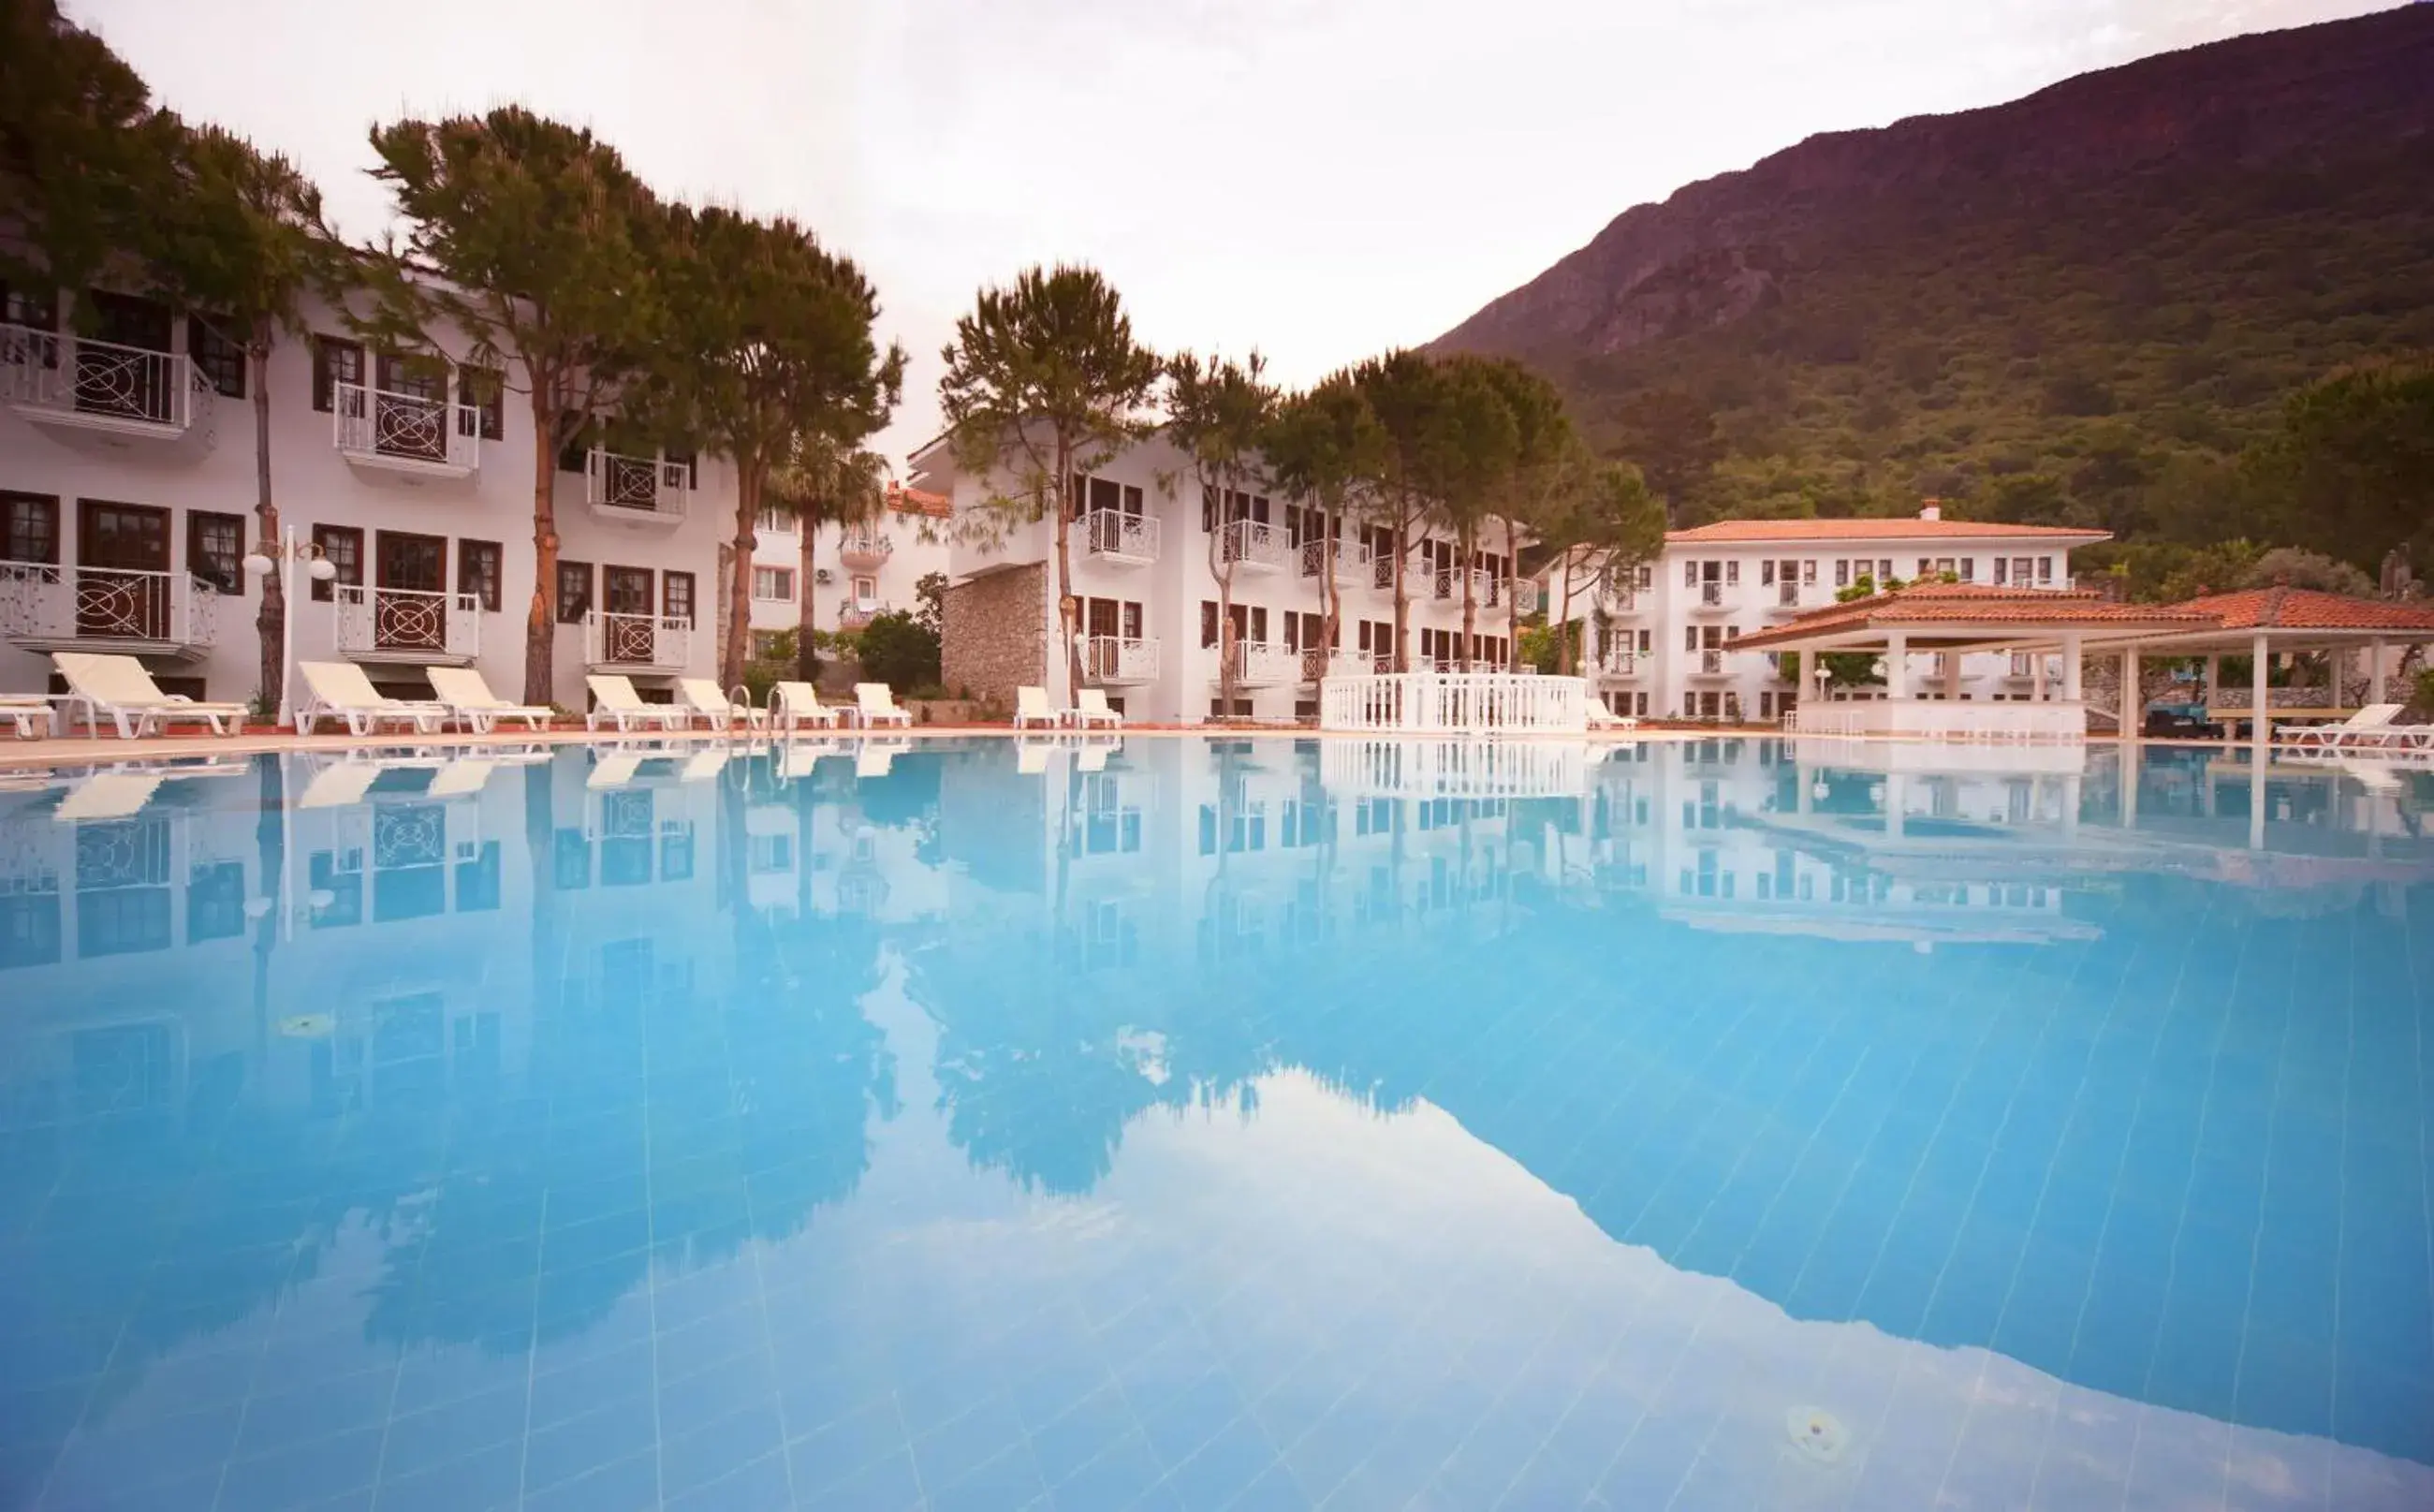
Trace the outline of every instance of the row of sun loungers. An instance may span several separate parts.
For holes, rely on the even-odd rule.
[[[2398,703],[2377,703],[2365,706],[2341,724],[2277,729],[2274,732],[2276,745],[2294,751],[2395,751],[2434,749],[2434,725],[2405,726],[2395,722],[2405,706]]]

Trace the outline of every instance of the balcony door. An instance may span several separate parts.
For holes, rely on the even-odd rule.
[[[381,454],[434,461],[446,461],[448,434],[445,372],[435,361],[385,352],[376,360],[373,402],[375,447]]]
[[[385,650],[445,650],[446,599],[444,592],[447,548],[445,538],[381,531],[377,535],[373,626],[375,645]]]
[[[83,499],[80,503],[76,598],[77,632],[78,636],[157,641],[168,639],[170,625],[170,510],[158,507]]]
[[[159,301],[95,290],[85,295],[93,315],[93,341],[106,344],[77,343],[75,406],[85,412],[165,423],[174,418],[173,365],[167,355],[172,350],[173,317],[168,306]]]
[[[604,609],[610,617],[605,641],[608,660],[615,662],[649,662],[655,660],[654,574],[648,569],[609,566],[603,568]]]

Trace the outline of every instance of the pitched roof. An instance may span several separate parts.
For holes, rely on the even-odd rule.
[[[2223,628],[2345,629],[2434,632],[2434,605],[2378,601],[2279,585],[2273,587],[2201,596],[2171,607],[2208,614]]]
[[[1962,540],[2022,539],[2089,543],[2110,539],[2110,533],[2102,530],[1909,517],[1869,518],[1726,520],[1688,529],[1667,532],[1668,543],[1720,544],[1775,541],[1841,541],[1944,539]]]
[[[887,490],[886,506],[899,513],[918,514],[941,519],[952,517],[952,502],[949,496],[890,483]]]
[[[2184,607],[2113,603],[2091,591],[2028,590],[1986,585],[1925,584],[1820,608],[1778,626],[1727,642],[1725,649],[1748,649],[1799,642],[1825,633],[1945,625],[2016,624],[2042,628],[2204,629],[2216,627],[2214,616]]]

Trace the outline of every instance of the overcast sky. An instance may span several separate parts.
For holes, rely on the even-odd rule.
[[[898,460],[934,428],[940,350],[977,287],[1038,260],[1088,260],[1127,298],[1140,337],[1161,349],[1261,349],[1281,380],[1299,384],[1388,346],[1426,341],[1583,243],[1620,211],[1823,131],[2001,102],[2074,74],[2203,41],[2386,9],[2390,0],[423,0],[401,7],[282,0],[63,0],[144,74],[164,102],[290,154],[318,179],[344,230],[369,236],[386,218],[365,136],[375,121],[520,102],[594,128],[663,194],[794,215],[863,265],[883,295],[882,329],[914,354],[905,403],[883,445]]]

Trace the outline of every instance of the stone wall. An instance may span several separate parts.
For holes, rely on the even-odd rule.
[[[951,694],[968,696],[997,710],[1012,709],[1019,685],[1044,685],[1047,635],[1043,610],[1046,563],[1037,563],[990,574],[948,588],[942,598],[942,683]]]

